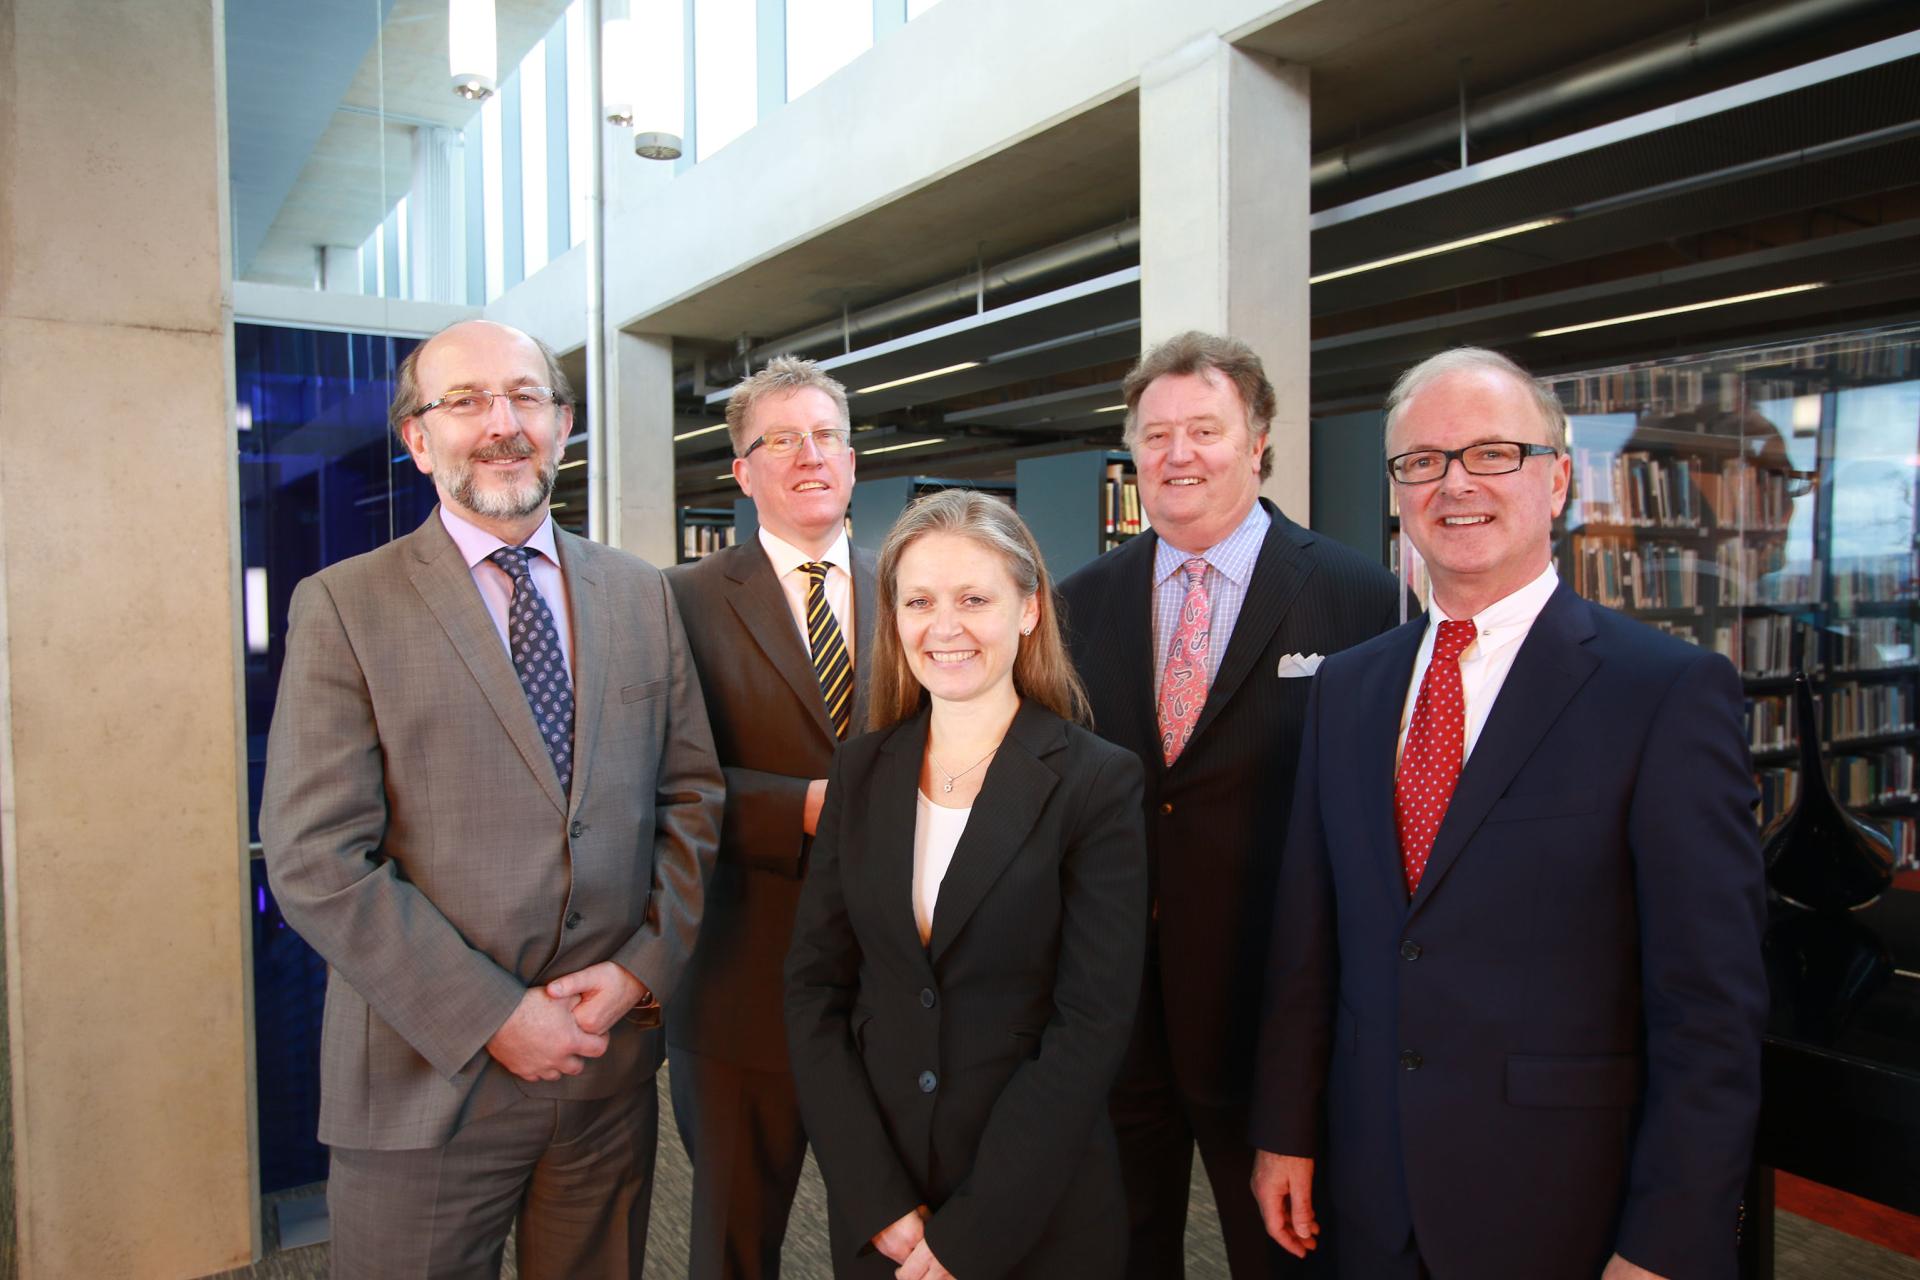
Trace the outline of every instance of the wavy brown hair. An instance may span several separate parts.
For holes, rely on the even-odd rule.
[[[1085,690],[1064,648],[1052,585],[1043,558],[1027,526],[1008,504],[969,489],[947,489],[924,496],[908,506],[892,527],[879,554],[877,573],[877,607],[870,698],[869,728],[878,732],[916,715],[928,697],[912,673],[894,621],[898,602],[897,575],[901,555],[918,539],[931,533],[967,537],[1000,557],[1017,589],[1036,598],[1039,614],[1031,634],[1021,638],[1012,673],[1017,694],[1036,701],[1064,719],[1090,727],[1091,713]]]

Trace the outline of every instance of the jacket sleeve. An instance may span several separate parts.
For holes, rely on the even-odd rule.
[[[1763,870],[1751,808],[1754,792],[1742,723],[1742,691],[1737,675],[1723,656],[1704,652],[1679,674],[1661,701],[1644,743],[1628,819],[1636,885],[1647,1076],[1616,1247],[1625,1258],[1664,1277],[1731,1275],[1737,1206],[1746,1177],[1760,1099],[1760,1045],[1768,998],[1761,948],[1765,909]]]
[[[830,768],[828,791],[796,913],[786,967],[785,1017],[793,1074],[805,1128],[838,1210],[864,1241],[913,1210],[925,1199],[893,1147],[856,1042],[852,1018],[859,991],[862,950],[848,913],[842,875],[841,834],[849,787],[863,794],[865,779],[846,771],[844,749]]]
[[[519,1004],[526,988],[514,975],[471,946],[428,898],[404,878],[383,851],[388,819],[383,758],[370,695],[350,637],[325,582],[311,577],[297,586],[291,603],[287,652],[270,734],[260,825],[270,885],[288,921],[370,1005],[376,1013],[448,1079],[455,1081]]]
[[[695,946],[705,892],[716,854],[724,788],[705,705],[672,591],[655,575],[666,636],[669,683],[665,739],[655,775],[654,877],[645,919],[612,959],[643,982],[662,1005],[668,1003]]]
[[[1249,1139],[1255,1148],[1282,1155],[1315,1157],[1331,1043],[1333,993],[1337,970],[1334,905],[1318,778],[1320,711],[1325,675],[1316,676],[1310,690],[1293,797],[1291,823],[1277,880],[1267,969],[1258,1036]]]
[[[1111,750],[1091,781],[1061,860],[1062,913],[1053,992],[1054,1014],[1041,1036],[1038,1055],[1023,1062],[1004,1086],[988,1117],[970,1173],[927,1223],[927,1239],[934,1256],[957,1277],[1006,1274],[1037,1243],[1087,1149],[1125,1052],[1141,985],[1148,911],[1147,869],[1142,805],[1143,769],[1136,755]]]

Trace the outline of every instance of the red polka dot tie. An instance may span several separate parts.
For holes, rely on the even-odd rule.
[[[1440,622],[1431,658],[1417,698],[1400,763],[1395,788],[1395,816],[1403,858],[1403,869],[1409,897],[1417,890],[1461,770],[1465,735],[1464,697],[1458,659],[1477,634],[1471,620]]]

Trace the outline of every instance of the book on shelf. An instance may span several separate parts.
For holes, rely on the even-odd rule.
[[[1110,461],[1105,468],[1101,501],[1102,531],[1106,538],[1113,541],[1139,534],[1145,527],[1136,476],[1121,461]]]
[[[682,529],[682,560],[696,559],[726,547],[734,545],[735,531],[732,523],[714,524],[689,520],[684,523]]]

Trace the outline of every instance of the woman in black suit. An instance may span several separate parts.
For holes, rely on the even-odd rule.
[[[836,1275],[971,1280],[1008,1276],[1117,1276],[1124,1270],[1127,1212],[1105,1101],[1128,1037],[1143,961],[1147,897],[1139,760],[1085,731],[1086,699],[1062,646],[1047,572],[1029,531],[1005,503],[952,489],[919,500],[896,522],[879,557],[871,733],[845,743],[836,756],[787,961],[786,1020],[802,1114],[827,1186]]]

